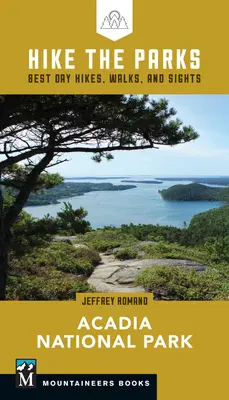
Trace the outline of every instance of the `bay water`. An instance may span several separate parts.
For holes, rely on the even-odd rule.
[[[26,207],[25,210],[37,218],[41,218],[48,214],[55,216],[61,210],[64,202],[70,202],[75,210],[81,206],[88,211],[88,218],[93,228],[102,228],[105,226],[114,226],[118,227],[122,224],[155,224],[179,227],[183,226],[184,221],[188,224],[194,215],[208,210],[213,208],[217,208],[223,205],[223,203],[202,201],[195,202],[179,201],[166,201],[162,199],[158,191],[177,184],[187,184],[192,182],[169,181],[165,181],[161,184],[129,183],[137,188],[123,191],[109,191],[93,192],[87,193],[82,196],[78,196],[67,199],[61,200],[59,204],[55,204],[43,206],[36,206]],[[105,180],[101,178],[96,180],[86,179],[72,179],[67,181],[78,182],[92,182],[96,183],[109,182],[115,185],[126,184],[120,181],[123,179],[114,179],[110,178]],[[147,176],[135,176],[128,179],[135,180],[151,180],[154,178]]]

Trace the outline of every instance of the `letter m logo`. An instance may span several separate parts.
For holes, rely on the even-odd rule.
[[[35,388],[36,386],[36,360],[32,359],[17,359],[16,362],[16,387],[19,388]]]
[[[19,372],[19,387],[31,387],[35,386],[33,384],[33,377],[34,373],[31,372],[26,378],[22,372]]]

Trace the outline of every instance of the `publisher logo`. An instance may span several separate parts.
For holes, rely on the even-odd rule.
[[[19,388],[35,388],[36,386],[36,360],[34,359],[16,359],[16,387]]]
[[[113,41],[117,41],[133,32],[133,0],[97,0],[96,26],[96,32],[101,35]]]

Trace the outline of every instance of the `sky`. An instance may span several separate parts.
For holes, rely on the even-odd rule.
[[[139,175],[150,175],[153,177],[186,176],[229,175],[229,95],[152,95],[154,99],[167,98],[170,106],[175,108],[177,112],[177,117],[183,121],[184,125],[192,125],[194,129],[198,132],[200,136],[196,141],[171,147],[164,146],[157,150],[126,151],[114,152],[114,160],[108,162],[104,160],[102,163],[98,164],[91,160],[91,154],[71,154],[69,162],[53,167],[51,172],[59,172],[63,177],[86,176],[104,176]]]

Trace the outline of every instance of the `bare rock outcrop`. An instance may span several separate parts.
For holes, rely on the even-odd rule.
[[[143,288],[135,285],[135,279],[141,270],[147,268],[161,266],[175,266],[188,269],[193,268],[200,272],[204,271],[208,266],[188,260],[170,259],[149,259],[131,260],[123,261],[115,260],[114,256],[101,254],[102,262],[94,271],[88,280],[89,284],[95,287],[96,291],[101,292],[144,292]]]

